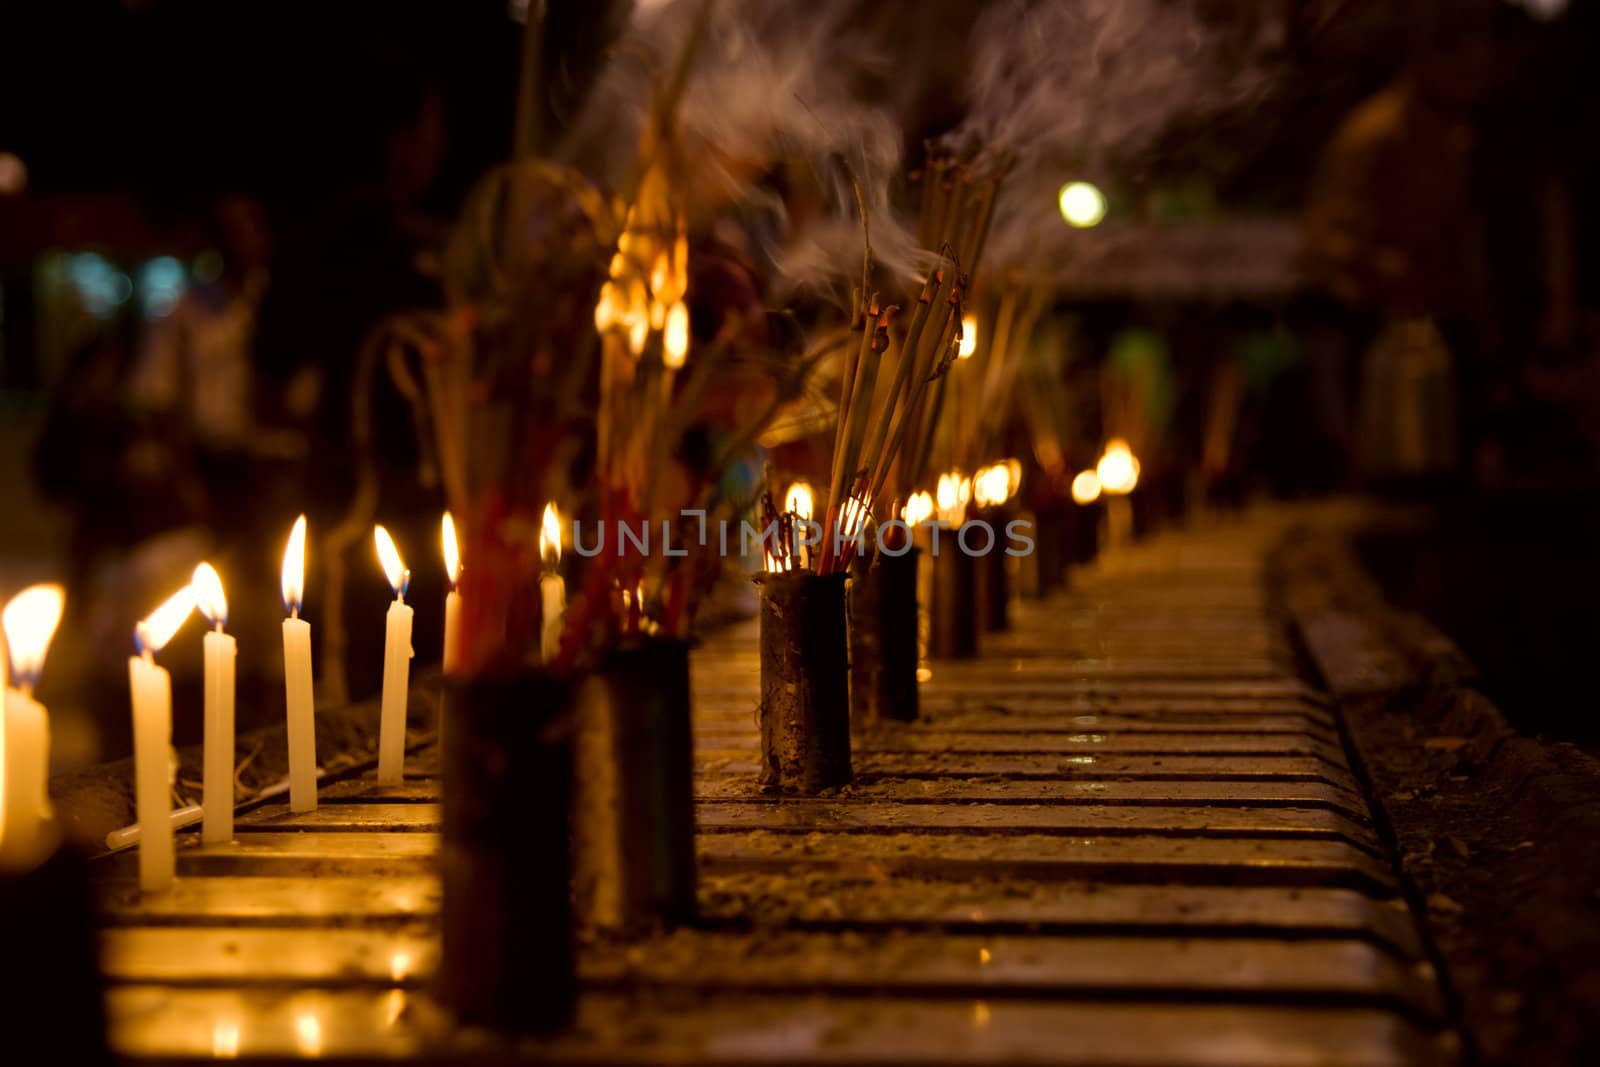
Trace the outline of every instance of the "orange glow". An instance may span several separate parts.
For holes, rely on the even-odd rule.
[[[977,319],[975,315],[968,314],[964,316],[961,322],[962,330],[958,351],[958,359],[967,359],[975,353],[977,341]]]
[[[1001,505],[1008,499],[1011,489],[1011,479],[1007,468],[1002,463],[980,469],[972,481],[972,499],[979,507],[992,507]]]
[[[902,512],[902,519],[909,525],[915,527],[933,517],[935,510],[933,496],[924,490],[911,495]]]
[[[792,513],[801,519],[810,520],[814,513],[814,496],[811,486],[806,481],[799,481],[790,485],[785,495],[784,511],[788,513]]]
[[[1121,495],[1131,492],[1137,486],[1140,470],[1138,462],[1125,440],[1114,438],[1108,442],[1104,453],[1097,466],[1096,471],[1102,490],[1108,494]]]
[[[666,314],[663,330],[663,362],[670,369],[677,369],[683,366],[686,360],[690,337],[690,323],[687,305],[680,300],[672,304]]]
[[[1095,470],[1083,470],[1074,479],[1071,486],[1071,493],[1074,501],[1081,505],[1088,505],[1098,499],[1101,494],[1101,482]]]

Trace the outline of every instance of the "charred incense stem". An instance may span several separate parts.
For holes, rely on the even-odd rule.
[[[449,724],[442,743],[442,955],[438,978],[441,999],[460,1022],[510,1033],[538,1033],[557,1029],[570,1022],[577,995],[570,886],[569,819],[573,766],[571,688],[563,679],[532,671],[508,677],[465,681],[452,686]]]
[[[848,593],[850,652],[850,702],[852,723],[859,733],[887,721],[913,722],[918,716],[917,665],[917,549],[912,548],[897,557],[880,550],[870,559],[859,557],[853,562]]]
[[[574,821],[575,894],[580,924],[633,932],[691,922],[696,912],[696,892],[688,642],[662,639],[614,652],[585,684],[579,698]]]
[[[962,550],[958,542],[957,531],[941,522],[932,549],[932,603],[930,617],[929,656],[938,659],[960,659],[976,657],[978,648],[976,617],[976,559]]]
[[[1005,531],[1010,518],[1009,513],[1003,508],[996,507],[980,511],[977,517],[986,522],[995,533],[995,539],[989,550],[975,559],[978,625],[983,633],[999,633],[1009,631],[1009,607],[1010,585],[1007,569],[1009,558],[1005,552]]]
[[[762,754],[761,786],[786,793],[812,794],[849,783],[851,776],[848,681],[849,668],[844,597],[846,573],[819,575],[807,572],[759,575],[756,579],[761,591],[760,638],[761,702],[759,712]]]

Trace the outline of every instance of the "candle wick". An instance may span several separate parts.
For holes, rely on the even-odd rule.
[[[153,653],[149,648],[141,650],[142,658],[147,662],[153,663]]]

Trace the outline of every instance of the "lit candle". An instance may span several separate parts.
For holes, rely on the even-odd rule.
[[[45,708],[33,699],[33,690],[64,607],[64,593],[59,585],[37,585],[20,592],[7,604],[1,617],[15,687],[6,684],[5,656],[0,656],[0,867],[32,866],[43,857],[51,812],[48,794],[49,724]]]
[[[388,532],[379,524],[374,532],[378,556],[396,597],[387,614],[385,652],[380,720],[379,759],[377,779],[382,784],[400,784],[403,774],[410,660],[413,654],[411,643],[413,609],[402,601],[411,578]]]
[[[235,671],[237,648],[235,639],[223,632],[227,617],[227,603],[220,577],[209,563],[201,562],[190,579],[197,606],[213,628],[203,638],[204,682],[203,796],[202,842],[209,844],[230,841],[233,835],[235,723]]]
[[[295,522],[284,554],[281,577],[281,592],[288,615],[283,624],[290,810],[294,812],[310,812],[317,807],[317,777],[312,666],[311,627],[298,615],[303,601],[306,528],[306,518],[302,514]]]
[[[565,584],[558,570],[561,551],[561,529],[559,515],[553,503],[548,503],[544,512],[540,540],[541,554],[545,564],[545,570],[540,580],[542,599],[542,621],[541,648],[542,660],[547,663],[556,658],[560,650],[562,626],[565,607]]]
[[[445,602],[443,647],[441,669],[447,676],[456,673],[459,668],[460,656],[460,595],[457,587],[461,570],[459,551],[455,527],[451,514],[447,511],[443,516],[441,535],[443,552],[449,587]]]
[[[139,849],[140,888],[145,891],[163,890],[171,886],[175,871],[173,829],[170,817],[171,803],[170,757],[172,728],[170,674],[153,661],[153,654],[163,648],[194,609],[194,592],[187,585],[162,604],[134,629],[137,653],[129,659],[130,692],[132,698],[136,812],[140,828]]]

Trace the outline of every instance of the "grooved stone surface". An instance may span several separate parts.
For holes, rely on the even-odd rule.
[[[413,754],[404,784],[328,783],[317,811],[296,816],[277,803],[240,816],[236,843],[208,848],[181,834],[178,886],[167,895],[140,895],[131,853],[100,862],[109,1015],[118,1052],[136,1060],[333,1058],[350,1063],[408,1058],[431,1063],[1210,1065],[1214,1067],[1448,1064],[1458,1055],[1430,968],[1340,741],[1339,723],[1324,694],[1301,679],[1263,586],[1263,557],[1290,514],[1268,510],[1202,530],[1170,533],[1074,575],[1071,593],[1013,606],[1013,631],[988,637],[976,661],[928,664],[920,721],[857,738],[855,783],[817,799],[779,799],[756,791],[758,685],[754,622],[721,631],[694,654],[700,924],[628,944],[602,938],[582,945],[579,1021],[563,1036],[510,1044],[452,1029],[427,994],[437,957],[437,753]]]

